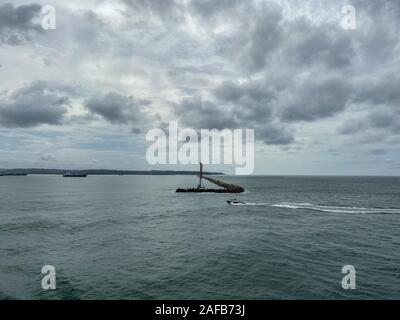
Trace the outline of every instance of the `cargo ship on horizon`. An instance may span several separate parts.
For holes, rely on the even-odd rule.
[[[67,172],[63,174],[63,176],[64,178],[69,177],[85,178],[87,177],[87,174],[77,173]]]

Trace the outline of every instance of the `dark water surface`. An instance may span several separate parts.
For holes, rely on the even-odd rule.
[[[224,177],[226,181],[236,183],[246,188],[247,192],[238,196],[247,205],[229,206],[225,201],[233,196],[223,194],[177,194],[173,191],[179,186],[192,186],[197,182],[195,177],[174,176],[90,176],[86,179],[64,178],[55,176],[30,176],[26,177],[0,177],[0,299],[247,299],[289,299],[400,298],[400,178],[340,177]],[[44,291],[41,287],[41,268],[45,265],[54,265],[57,272],[57,291]],[[357,271],[357,290],[346,291],[341,288],[342,266],[354,265]]]

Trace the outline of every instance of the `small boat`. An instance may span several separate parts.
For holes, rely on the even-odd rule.
[[[238,205],[245,204],[245,202],[240,201],[236,199],[231,199],[233,200],[228,200],[227,203],[231,205]]]
[[[83,178],[87,177],[87,174],[81,174],[75,173],[67,172],[63,174],[63,177],[79,177]]]

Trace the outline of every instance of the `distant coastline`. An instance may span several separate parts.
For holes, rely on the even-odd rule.
[[[95,175],[197,175],[200,173],[197,171],[185,171],[163,170],[134,171],[132,170],[118,170],[96,169],[81,170],[61,169],[53,169],[31,168],[16,168],[14,169],[0,169],[0,173],[23,174],[33,175],[37,174],[60,175],[64,174],[66,172],[71,172],[80,174]],[[211,175],[224,175],[224,173],[218,172],[204,172],[204,174]]]

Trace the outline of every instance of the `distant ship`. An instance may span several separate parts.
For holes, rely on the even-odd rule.
[[[87,177],[87,174],[81,174],[75,173],[67,172],[63,174],[63,177],[79,177],[83,178]]]
[[[0,172],[0,176],[27,176],[27,174],[23,173],[18,173],[4,172]]]

